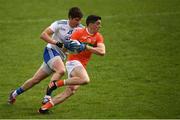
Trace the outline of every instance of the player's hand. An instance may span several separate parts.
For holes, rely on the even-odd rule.
[[[64,42],[63,40],[64,48],[69,49],[70,47],[70,43],[73,41],[69,40],[65,40]]]
[[[86,43],[82,43],[78,46],[80,47],[76,50],[79,52],[81,52],[85,50],[87,45]]]
[[[59,41],[55,44],[60,48],[64,47],[63,46],[63,43],[60,43]]]
[[[64,41],[64,47],[69,50],[72,51],[77,50],[79,48],[80,44],[76,39],[76,41],[74,40],[66,40],[68,41]]]

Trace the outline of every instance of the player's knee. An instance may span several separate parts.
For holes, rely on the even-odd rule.
[[[89,77],[86,77],[82,79],[83,83],[84,84],[88,84],[90,81]]]
[[[61,70],[57,70],[56,73],[62,76],[65,74],[66,70],[64,69],[59,69]]]

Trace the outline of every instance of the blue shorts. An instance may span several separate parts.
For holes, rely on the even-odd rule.
[[[46,63],[47,64],[49,60],[55,57],[56,56],[60,56],[60,53],[59,53],[55,50],[51,48],[45,47],[43,56],[45,64]]]

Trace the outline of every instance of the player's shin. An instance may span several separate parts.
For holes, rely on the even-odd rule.
[[[12,93],[12,95],[14,98],[19,95],[23,93],[24,91],[22,87],[18,88]]]
[[[54,81],[50,82],[50,83],[47,89],[46,94],[47,95],[51,96],[52,92],[59,87],[64,86],[64,80],[57,80],[59,81]]]
[[[50,82],[46,91],[46,95],[52,96],[51,95],[53,91],[53,90],[57,89],[57,87],[55,83],[57,81],[54,81]]]

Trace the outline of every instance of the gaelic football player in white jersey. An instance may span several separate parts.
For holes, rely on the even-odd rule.
[[[73,7],[69,9],[68,18],[70,19],[66,20],[62,20],[56,21],[53,23],[42,32],[40,38],[49,44],[45,47],[43,58],[44,56],[44,61],[41,66],[33,76],[22,84],[20,87],[10,93],[8,101],[9,104],[13,104],[15,101],[17,96],[21,94],[31,88],[35,85],[39,83],[39,82],[47,77],[52,74],[51,81],[59,80],[63,75],[64,75],[65,71],[64,61],[66,57],[65,53],[64,48],[70,49],[69,42],[70,41],[69,39],[72,33],[72,32],[81,27],[80,22],[83,15],[81,11],[78,7]]]

